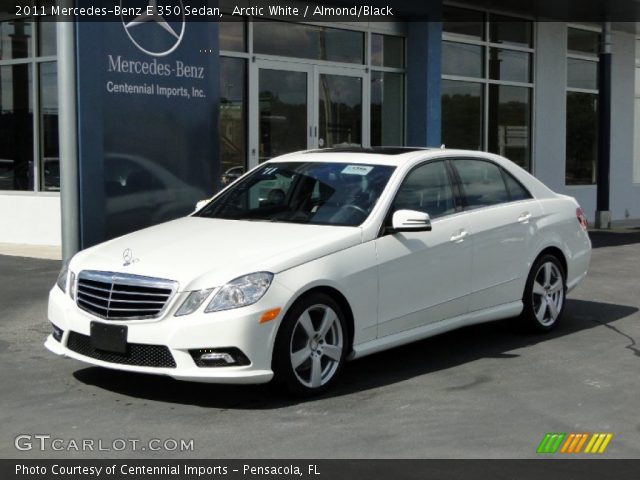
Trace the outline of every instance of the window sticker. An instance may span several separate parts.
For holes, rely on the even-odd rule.
[[[370,166],[360,165],[348,165],[342,170],[341,174],[346,174],[366,176],[369,172],[373,170],[374,167]]]

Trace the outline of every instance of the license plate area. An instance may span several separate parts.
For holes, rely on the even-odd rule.
[[[127,354],[127,326],[119,325],[112,325],[96,322],[91,322],[90,327],[90,338],[92,347],[99,350],[122,354]]]

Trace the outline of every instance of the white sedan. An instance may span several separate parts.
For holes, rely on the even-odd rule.
[[[180,380],[228,383],[261,383],[276,379],[298,394],[316,394],[334,383],[345,361],[473,324],[507,318],[537,332],[551,330],[562,319],[566,294],[586,276],[591,250],[585,216],[575,199],[555,193],[511,161],[488,153],[440,149],[383,148],[379,149],[331,149],[288,154],[262,164],[228,186],[194,214],[126,235],[79,252],[64,266],[50,294],[48,312],[53,331],[44,344],[52,352],[95,365],[114,369],[167,375]]]

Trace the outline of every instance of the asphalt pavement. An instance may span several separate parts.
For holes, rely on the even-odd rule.
[[[470,327],[348,363],[338,387],[320,398],[305,401],[292,398],[269,386],[226,386],[178,382],[168,378],[118,372],[97,368],[49,354],[42,345],[50,329],[47,320],[47,295],[58,273],[60,261],[0,256],[0,457],[5,458],[430,458],[535,458],[537,446],[546,432],[610,432],[614,436],[602,457],[640,459],[640,229],[591,233],[595,244],[589,276],[569,297],[563,322],[549,335],[529,335],[517,332],[509,321]],[[190,451],[152,451],[144,446],[153,439],[178,441],[193,445]],[[94,450],[80,451],[82,440],[94,441]],[[41,452],[36,435],[43,435],[46,450]],[[59,439],[57,451],[50,448],[52,439]]]

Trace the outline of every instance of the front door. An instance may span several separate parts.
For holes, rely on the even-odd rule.
[[[383,235],[376,240],[379,277],[379,313],[378,338],[394,334],[467,313],[468,300],[471,284],[471,268],[472,238],[468,235],[467,214],[459,211],[456,205],[449,173],[445,161],[434,161],[419,166],[407,175],[397,193],[390,212],[402,209],[415,210],[428,213],[432,219],[432,230],[424,232],[408,232]]]
[[[368,118],[365,108],[369,105],[364,98],[364,72],[355,69],[314,66],[302,63],[268,60],[260,60],[254,63],[258,80],[257,84],[252,86],[250,94],[252,101],[250,115],[252,125],[251,132],[255,132],[250,140],[250,167],[279,155],[305,149],[361,146],[369,142],[364,138],[365,132],[363,118]]]

